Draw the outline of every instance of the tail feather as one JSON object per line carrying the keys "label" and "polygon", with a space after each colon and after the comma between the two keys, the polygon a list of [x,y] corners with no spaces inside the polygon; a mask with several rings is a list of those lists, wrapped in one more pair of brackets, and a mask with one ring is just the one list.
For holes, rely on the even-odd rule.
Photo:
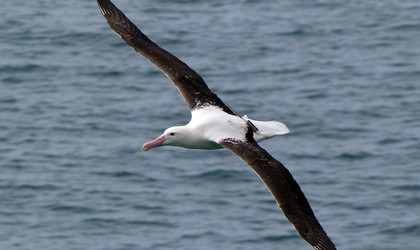
{"label": "tail feather", "polygon": [[289,130],[286,125],[280,122],[276,121],[258,121],[250,119],[246,116],[244,116],[243,119],[251,121],[255,126],[258,130],[259,131],[254,132],[254,139],[258,142],[265,140],[278,135],[283,135],[289,133]]}

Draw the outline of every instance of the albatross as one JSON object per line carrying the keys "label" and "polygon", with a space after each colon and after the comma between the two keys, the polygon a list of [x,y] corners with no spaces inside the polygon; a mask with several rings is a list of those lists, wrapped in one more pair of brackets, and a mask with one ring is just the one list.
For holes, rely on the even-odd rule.
{"label": "albatross", "polygon": [[143,145],[144,152],[153,148],[167,145],[195,149],[209,149],[226,148],[250,166],[266,186],[271,193],[281,210],[297,231],[314,249],[323,250],[331,250],[336,249],[334,244],[324,230],[315,216],[304,194],[298,184],[283,164],[271,156],[268,152],[257,144],[261,141],[279,135],[289,133],[287,126],[280,122],[274,121],[259,121],[250,119],[246,116],[241,117],[229,106],[222,101],[216,94],[211,91],[201,76],[179,59],[153,42],[135,25],[109,0],[97,0],[101,12],[112,29],[132,48],[158,67],[177,87],[191,112],[191,120],[186,126],[177,126],[166,129],[163,134],[152,141],[148,142]]}

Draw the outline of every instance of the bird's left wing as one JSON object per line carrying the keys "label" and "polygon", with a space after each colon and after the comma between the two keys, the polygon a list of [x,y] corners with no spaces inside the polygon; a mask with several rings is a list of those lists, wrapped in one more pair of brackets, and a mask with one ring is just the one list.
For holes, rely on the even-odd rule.
{"label": "bird's left wing", "polygon": [[219,144],[231,151],[239,157],[253,169],[269,190],[275,199],[278,205],[288,219],[293,225],[301,236],[315,249],[322,250],[332,250],[336,249],[334,244],[328,236],[316,218],[305,196],[289,171],[284,166],[284,165],[271,156],[267,151],[262,148],[253,140],[247,141],[240,141],[233,139],[226,139],[219,142]]}

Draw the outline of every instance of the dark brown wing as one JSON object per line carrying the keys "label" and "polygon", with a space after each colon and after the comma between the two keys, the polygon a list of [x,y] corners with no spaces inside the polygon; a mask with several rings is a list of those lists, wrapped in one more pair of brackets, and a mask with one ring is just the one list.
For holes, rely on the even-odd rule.
{"label": "dark brown wing", "polygon": [[279,206],[287,218],[294,226],[300,235],[310,244],[316,249],[323,250],[332,250],[336,249],[334,244],[327,235],[315,216],[305,196],[289,171],[285,168],[283,164],[276,160],[255,142],[240,142],[230,139],[226,139],[219,143],[238,156],[253,169],[270,191]]}
{"label": "dark brown wing", "polygon": [[109,0],[97,0],[99,7],[110,27],[136,51],[145,57],[158,67],[165,75],[173,81],[181,93],[186,103],[190,110],[203,106],[214,105],[219,107],[229,114],[233,114],[232,110],[220,100],[220,98],[210,90],[200,75],[183,62],[173,55],[160,47],[152,41],[144,34]]}

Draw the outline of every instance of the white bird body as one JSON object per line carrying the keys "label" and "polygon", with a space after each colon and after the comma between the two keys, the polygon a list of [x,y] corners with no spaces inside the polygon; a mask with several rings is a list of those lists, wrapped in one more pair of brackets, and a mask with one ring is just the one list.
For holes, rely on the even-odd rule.
{"label": "white bird body", "polygon": [[289,131],[286,125],[277,121],[259,121],[248,119],[248,116],[241,117],[227,113],[215,106],[207,106],[191,111],[191,120],[186,126],[177,126],[168,128],[163,134],[156,139],[143,145],[143,150],[148,150],[155,147],[168,145],[194,149],[202,149],[209,150],[222,148],[219,142],[228,138],[237,141],[244,142],[248,126],[247,121],[251,121],[258,130],[253,135],[256,142],[265,140],[277,135],[287,134]]}

